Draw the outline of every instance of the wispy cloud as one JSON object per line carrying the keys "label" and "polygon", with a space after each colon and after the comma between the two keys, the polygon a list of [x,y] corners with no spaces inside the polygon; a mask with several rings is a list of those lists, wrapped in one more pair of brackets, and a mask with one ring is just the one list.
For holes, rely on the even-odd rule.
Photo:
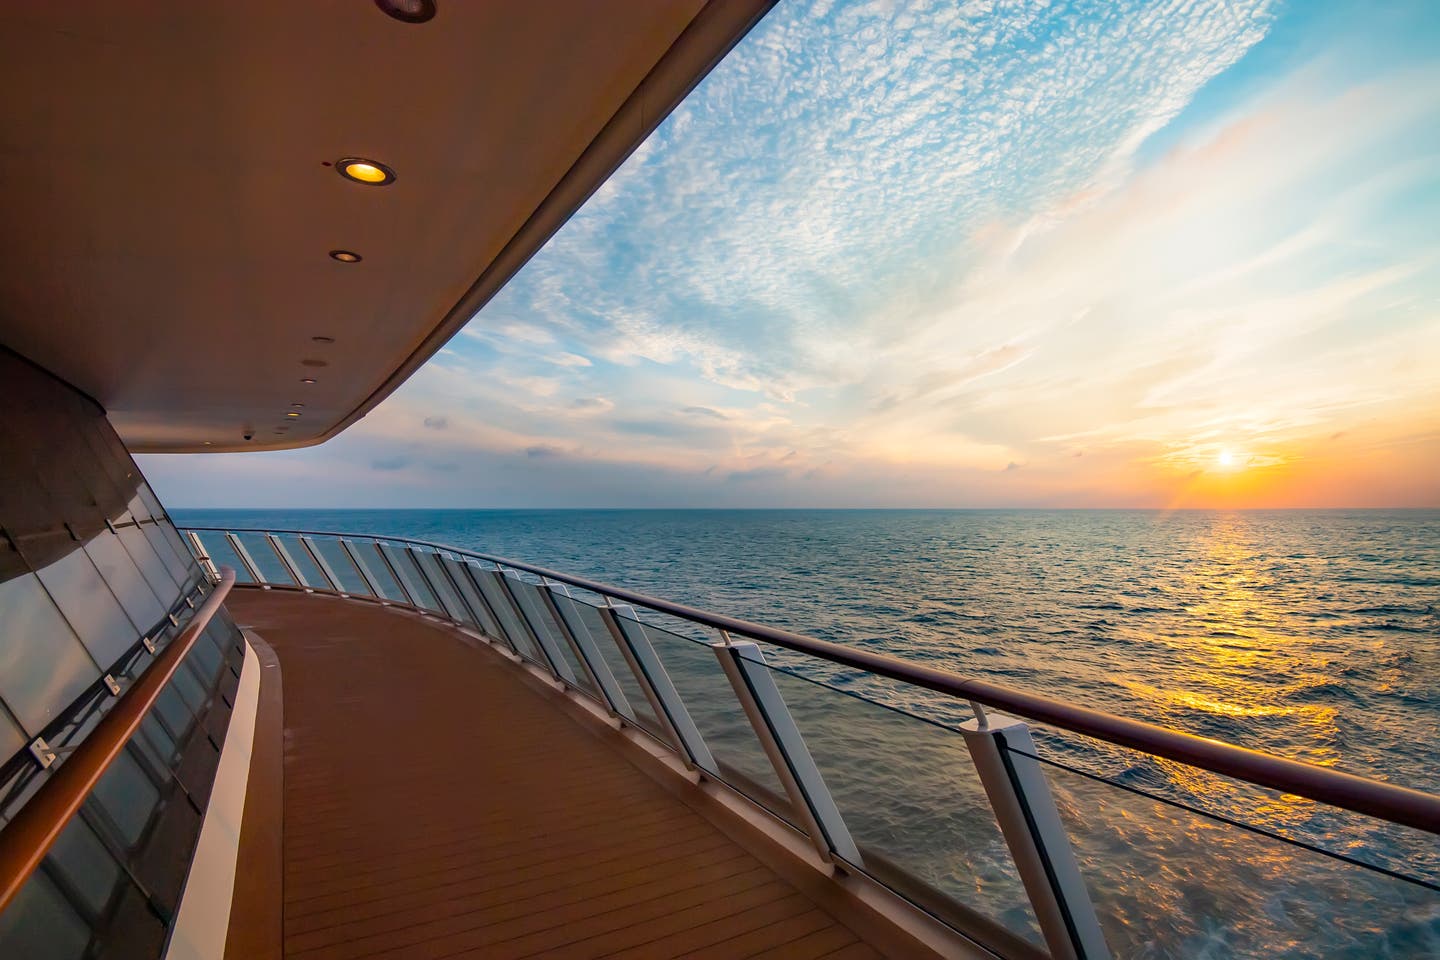
{"label": "wispy cloud", "polygon": [[1000,0],[914,3],[785,3],[770,15],[436,360],[344,439],[334,454],[398,474],[471,490],[484,470],[521,492],[565,489],[532,473],[563,458],[577,503],[649,489],[642,502],[1066,503],[1169,502],[1171,486],[1229,446],[1252,468],[1290,476],[1296,488],[1340,498],[1345,487],[1300,477],[1354,444],[1395,444],[1388,471],[1417,469],[1416,438],[1440,422],[1440,389],[1423,357],[1440,355],[1440,247],[1431,225],[1440,214],[1440,75],[1435,54],[1440,9],[1416,3],[1377,13],[1361,5],[1277,8],[1265,0],[1133,0],[1097,5]]}

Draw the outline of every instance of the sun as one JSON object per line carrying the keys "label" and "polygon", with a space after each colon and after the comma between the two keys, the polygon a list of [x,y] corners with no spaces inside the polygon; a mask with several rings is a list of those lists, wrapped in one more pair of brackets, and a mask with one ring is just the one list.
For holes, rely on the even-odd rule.
{"label": "sun", "polygon": [[1224,468],[1228,468],[1234,465],[1235,461],[1234,455],[1227,449],[1223,449],[1218,452],[1217,461],[1220,467]]}

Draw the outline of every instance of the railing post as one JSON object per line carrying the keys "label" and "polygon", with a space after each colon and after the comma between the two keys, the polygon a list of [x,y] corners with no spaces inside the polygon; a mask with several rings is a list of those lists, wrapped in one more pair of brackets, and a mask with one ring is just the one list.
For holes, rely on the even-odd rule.
{"label": "railing post", "polygon": [[650,704],[653,712],[665,729],[676,750],[690,768],[709,771],[717,770],[714,758],[643,630],[638,620],[617,616],[607,597],[607,606],[598,608],[602,620]]}
{"label": "railing post", "polygon": [[211,582],[218,582],[219,576],[218,570],[196,531],[186,531],[185,535],[189,539],[198,562],[207,575]]}
{"label": "railing post", "polygon": [[513,616],[526,632],[536,648],[547,661],[553,675],[557,678],[571,685],[577,683],[574,675],[558,650],[554,648],[548,631],[538,629],[532,624],[518,601],[503,569],[496,563],[496,579],[500,588],[512,611]]}
{"label": "railing post", "polygon": [[577,629],[565,618],[555,597],[555,591],[547,582],[540,585],[540,593],[554,619],[576,653],[577,657],[613,715],[629,720],[633,717],[633,712],[623,691],[619,686],[610,668],[596,648],[582,622]]}
{"label": "railing post", "polygon": [[1026,724],[1019,719],[987,713],[979,707],[976,718],[961,724],[962,734],[1022,881],[1051,955],[1057,960],[1106,960],[1110,955],[1063,824],[1060,819],[1047,780],[1036,758],[1035,746]]}
{"label": "railing post", "polygon": [[280,561],[297,586],[308,591],[312,587],[306,581],[288,551],[274,533],[265,533],[265,538]]}
{"label": "railing post", "polygon": [[428,551],[422,551],[410,546],[405,546],[404,551],[409,557],[413,565],[429,592],[433,597],[440,613],[444,616],[458,623],[464,622],[462,616],[457,613],[447,601],[444,592],[441,590],[423,558],[427,555],[434,556],[438,559],[438,554],[433,554]]}
{"label": "railing post", "polygon": [[265,589],[269,589],[269,584],[259,570],[253,559],[236,534],[228,532],[224,534],[232,549],[245,567],[247,572],[256,584],[261,586]]}
{"label": "railing post", "polygon": [[712,645],[712,649],[731,684],[754,731],[805,828],[822,859],[833,862],[836,857],[857,865],[861,864],[861,856],[788,708],[775,683],[758,644],[750,641],[734,641],[725,635],[725,642]]}
{"label": "railing post", "polygon": [[479,565],[462,557],[458,562],[461,571],[473,589],[475,597],[482,605],[488,621],[482,628],[487,634],[491,634],[493,629],[493,636],[504,643],[516,656],[521,656],[519,649],[513,638],[509,637],[502,620],[488,598],[476,575],[476,570],[480,569]]}
{"label": "railing post", "polygon": [[360,575],[371,595],[382,603],[388,605],[389,601],[380,588],[363,559],[350,541],[339,537],[338,542]]}
{"label": "railing post", "polygon": [[402,570],[390,555],[386,545],[377,540],[372,542],[376,553],[380,558],[403,595],[408,605],[421,612],[426,609],[419,603],[416,597],[416,592],[412,589],[414,585],[408,581],[408,574]]}
{"label": "railing post", "polygon": [[484,631],[483,620],[462,588],[451,565],[452,559],[437,552],[435,556],[435,564],[457,601],[462,615],[460,619],[467,622]]}
{"label": "railing post", "polygon": [[299,535],[297,539],[315,564],[329,585],[329,589],[344,596],[349,596],[347,592],[326,559],[309,536]]}

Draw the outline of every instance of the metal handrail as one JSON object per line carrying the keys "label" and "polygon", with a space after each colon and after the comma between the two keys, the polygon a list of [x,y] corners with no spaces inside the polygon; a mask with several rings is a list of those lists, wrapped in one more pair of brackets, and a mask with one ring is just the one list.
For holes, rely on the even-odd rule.
{"label": "metal handrail", "polygon": [[134,734],[156,700],[228,594],[236,579],[233,569],[222,566],[220,580],[180,634],[158,655],[152,664],[119,699],[84,740],[0,832],[0,913],[7,907],[44,858],[91,791]]}
{"label": "metal handrail", "polygon": [[1246,748],[1064,702],[989,681],[971,678],[886,655],[869,652],[677,603],[535,565],[449,545],[405,537],[304,530],[267,530],[252,528],[185,527],[200,532],[282,533],[334,537],[350,536],[442,550],[498,564],[707,626],[941,693],[976,702],[1095,739],[1409,827],[1440,834],[1440,796]]}

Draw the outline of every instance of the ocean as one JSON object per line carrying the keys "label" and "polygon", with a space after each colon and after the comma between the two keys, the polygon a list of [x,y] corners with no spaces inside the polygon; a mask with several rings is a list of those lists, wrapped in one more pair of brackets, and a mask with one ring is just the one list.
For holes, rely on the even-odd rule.
{"label": "ocean", "polygon": [[[688,604],[1002,683],[1094,708],[1437,793],[1440,783],[1440,511],[683,510],[175,510],[179,525],[301,529],[411,537],[526,561]],[[1435,835],[1390,826],[1058,731],[1035,729],[1038,749],[1108,938],[1119,956],[1440,957],[1440,842]],[[884,860],[1034,940],[1035,928],[954,726],[970,716],[965,704],[769,649],[778,681],[855,836]],[[673,671],[700,694],[696,722],[713,729],[732,769],[762,787],[772,779],[715,679],[707,652],[676,637]],[[1387,876],[1245,828],[1314,845],[1402,875]]]}

